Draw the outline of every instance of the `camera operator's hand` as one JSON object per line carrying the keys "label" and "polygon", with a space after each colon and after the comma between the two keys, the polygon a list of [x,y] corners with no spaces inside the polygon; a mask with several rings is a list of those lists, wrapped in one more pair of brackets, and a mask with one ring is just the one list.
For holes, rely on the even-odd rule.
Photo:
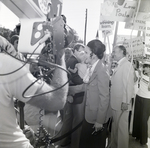
{"label": "camera operator's hand", "polygon": [[46,34],[40,39],[39,44],[40,44],[44,43],[47,39],[51,37],[51,32],[47,30],[43,32]]}
{"label": "camera operator's hand", "polygon": [[92,127],[95,128],[95,132],[97,132],[103,129],[103,124],[102,124],[95,122],[94,126]]}
{"label": "camera operator's hand", "polygon": [[67,99],[67,100],[69,103],[73,103],[73,97],[72,96],[68,96]]}
{"label": "camera operator's hand", "polygon": [[128,110],[128,104],[123,102],[122,101],[121,108],[122,111]]}
{"label": "camera operator's hand", "polygon": [[69,95],[70,95],[74,96],[77,92],[78,93],[86,91],[84,89],[84,84],[80,84],[80,85],[73,86],[69,86]]}
{"label": "camera operator's hand", "polygon": [[32,146],[33,144],[34,146],[35,141],[35,137],[34,132],[31,128],[30,126],[26,125],[25,126],[23,132],[25,135],[28,140],[29,138],[29,140]]}

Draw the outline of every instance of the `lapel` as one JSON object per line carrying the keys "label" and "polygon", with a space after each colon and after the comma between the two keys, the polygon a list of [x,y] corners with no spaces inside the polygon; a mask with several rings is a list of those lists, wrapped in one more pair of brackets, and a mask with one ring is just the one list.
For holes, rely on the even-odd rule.
{"label": "lapel", "polygon": [[96,66],[90,78],[90,82],[94,80],[97,74],[98,69],[100,69],[101,61],[100,59]]}
{"label": "lapel", "polygon": [[113,75],[115,75],[115,74],[121,67],[125,62],[126,64],[127,59],[125,57],[119,64],[114,71]]}

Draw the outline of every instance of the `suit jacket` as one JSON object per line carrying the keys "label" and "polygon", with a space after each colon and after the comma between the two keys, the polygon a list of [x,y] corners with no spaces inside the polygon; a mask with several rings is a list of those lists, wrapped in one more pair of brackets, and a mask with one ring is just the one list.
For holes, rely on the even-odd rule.
{"label": "suit jacket", "polygon": [[121,110],[121,106],[122,102],[127,103],[130,105],[131,98],[133,97],[134,87],[134,70],[130,62],[125,58],[120,62],[120,63],[116,69],[115,69],[111,79],[111,108],[115,110]]}
{"label": "suit jacket", "polygon": [[85,114],[85,118],[87,122],[95,124],[93,123],[97,122],[101,124],[106,123],[109,117],[108,116],[109,100],[109,76],[107,72],[107,70],[105,66],[102,62],[100,59],[96,66],[92,75],[90,78],[89,83],[88,83],[85,95],[86,99]]}
{"label": "suit jacket", "polygon": [[[76,85],[82,84],[83,82],[83,81],[79,75],[78,76],[78,72],[74,73],[69,72],[71,73],[71,81]],[[66,64],[67,70],[70,66],[71,69],[74,69],[76,64],[79,63],[77,59],[73,54],[69,59],[67,63]]]}
{"label": "suit jacket", "polygon": [[[78,71],[75,73],[71,73],[70,71],[71,75],[71,81],[74,83],[72,84],[68,85],[71,86],[83,84],[83,79],[78,75]],[[77,59],[74,55],[72,55],[66,64],[67,70],[70,66],[71,69],[74,69],[76,64],[79,63]],[[78,92],[80,93],[76,93],[73,97],[73,103],[71,104],[78,104],[82,103],[83,100],[84,92]]]}

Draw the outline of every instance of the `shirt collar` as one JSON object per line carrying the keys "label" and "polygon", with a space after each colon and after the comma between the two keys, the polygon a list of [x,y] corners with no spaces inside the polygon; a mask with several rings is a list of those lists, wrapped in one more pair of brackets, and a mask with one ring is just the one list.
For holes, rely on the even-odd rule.
{"label": "shirt collar", "polygon": [[124,57],[118,61],[117,64],[120,65],[120,63],[127,57]]}
{"label": "shirt collar", "polygon": [[91,70],[93,72],[96,66],[99,61],[99,59],[92,65]]}

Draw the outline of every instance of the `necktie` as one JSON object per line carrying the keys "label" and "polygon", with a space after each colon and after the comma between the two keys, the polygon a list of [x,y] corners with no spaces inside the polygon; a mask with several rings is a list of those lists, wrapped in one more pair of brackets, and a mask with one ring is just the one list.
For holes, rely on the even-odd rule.
{"label": "necktie", "polygon": [[83,80],[84,83],[88,83],[90,78],[92,74],[92,69],[91,71],[92,66],[90,66],[92,65],[88,66],[88,68],[84,77]]}

